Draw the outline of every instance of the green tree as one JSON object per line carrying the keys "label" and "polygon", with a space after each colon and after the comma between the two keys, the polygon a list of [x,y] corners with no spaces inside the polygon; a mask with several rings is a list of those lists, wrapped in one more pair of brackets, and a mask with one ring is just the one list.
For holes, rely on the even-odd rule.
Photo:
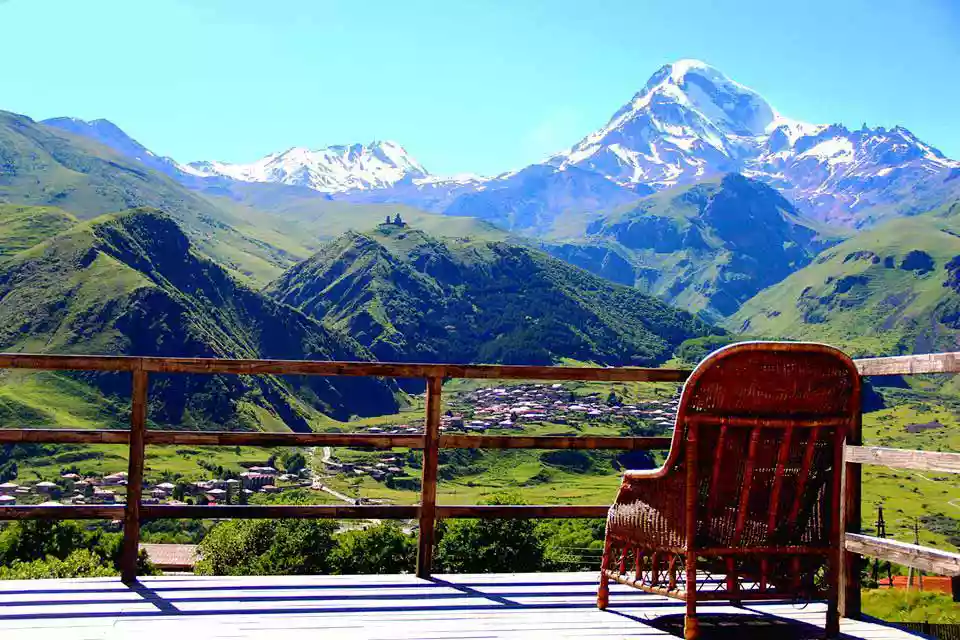
{"label": "green tree", "polygon": [[405,573],[414,571],[416,552],[416,545],[413,537],[406,534],[394,523],[383,523],[363,529],[347,531],[338,536],[338,548],[334,551],[333,564],[336,572],[343,574],[364,574]]}
{"label": "green tree", "polygon": [[178,482],[175,486],[172,492],[172,498],[178,501],[183,501],[186,494],[188,488],[187,484],[182,482]]}
{"label": "green tree", "polygon": [[117,571],[112,567],[103,565],[103,559],[93,551],[86,549],[75,549],[64,560],[51,555],[45,558],[31,561],[14,561],[9,567],[0,565],[0,579],[28,579],[61,578],[95,577],[116,575]]}
{"label": "green tree", "polygon": [[569,520],[543,520],[538,523],[538,532],[545,542],[548,561],[559,569],[571,571],[582,570],[597,570],[602,553],[605,530],[605,519],[571,519]]}
{"label": "green tree", "polygon": [[[13,566],[21,563],[63,561],[76,551],[85,549],[99,558],[99,565],[112,574],[117,573],[122,550],[122,534],[110,533],[98,529],[88,530],[71,521],[51,521],[25,520],[6,525],[0,533],[0,566]],[[145,552],[141,552],[138,561],[138,571],[144,576],[157,572],[149,562]]]}
{"label": "green tree", "polygon": [[[436,557],[437,563],[445,572],[457,573],[508,572],[527,572],[544,571],[550,567],[546,554],[546,547],[534,521],[526,519],[504,520],[453,520],[441,530],[442,536],[438,545]],[[523,504],[516,494],[502,493],[494,496],[486,504]]]}
{"label": "green tree", "polygon": [[231,575],[326,574],[331,573],[331,554],[336,545],[334,535],[338,525],[331,521],[303,520],[248,520],[225,522],[214,527],[199,545],[200,559],[195,568],[196,573],[203,575]]}
{"label": "green tree", "polygon": [[306,458],[300,451],[292,451],[287,453],[280,459],[284,470],[288,473],[298,473],[306,467]]}

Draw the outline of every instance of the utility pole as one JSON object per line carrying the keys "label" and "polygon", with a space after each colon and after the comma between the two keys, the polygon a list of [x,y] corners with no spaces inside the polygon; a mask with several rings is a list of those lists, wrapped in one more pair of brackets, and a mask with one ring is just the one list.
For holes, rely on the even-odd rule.
{"label": "utility pole", "polygon": [[[881,503],[878,507],[877,520],[875,524],[878,539],[886,538],[886,529],[882,505]],[[880,559],[875,557],[873,565],[872,578],[874,583],[879,585],[880,563]],[[889,561],[885,564],[889,587],[893,588],[892,569],[891,563]]]}
{"label": "utility pole", "polygon": [[[916,517],[914,520],[914,544],[919,545],[919,522]],[[915,569],[910,566],[908,573],[908,590],[913,587]],[[916,570],[916,574],[918,579],[918,586],[920,591],[923,591],[923,574],[922,570]]]}

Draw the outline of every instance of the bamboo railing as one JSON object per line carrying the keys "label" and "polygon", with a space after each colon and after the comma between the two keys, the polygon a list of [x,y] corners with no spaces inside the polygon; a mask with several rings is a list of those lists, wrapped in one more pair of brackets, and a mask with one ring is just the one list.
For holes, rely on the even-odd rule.
{"label": "bamboo railing", "polygon": [[[648,450],[669,448],[670,437],[644,437],[440,435],[443,379],[456,378],[519,380],[634,382],[682,382],[691,372],[678,369],[564,367],[343,362],[13,354],[0,354],[0,368],[128,372],[132,374],[130,430],[74,429],[0,429],[0,443],[32,442],[92,444],[124,444],[129,446],[127,497],[125,505],[0,506],[0,519],[123,519],[124,550],[121,562],[122,580],[135,582],[141,521],[162,518],[259,518],[418,519],[419,525],[417,576],[427,577],[431,574],[436,521],[445,518],[604,518],[609,505],[437,505],[438,450],[445,448],[540,449],[607,449]],[[398,447],[424,450],[419,505],[142,505],[141,500],[146,445],[214,446],[359,446],[385,449]],[[364,376],[425,379],[426,383],[426,421],[423,435],[336,433],[191,432],[148,429],[147,420],[148,380],[151,373],[178,374]],[[860,613],[858,561],[862,553],[949,575],[960,575],[960,555],[860,535],[861,464],[869,464],[960,473],[960,453],[908,451],[861,446],[859,431],[850,435],[845,458],[842,508],[846,547],[840,573],[841,615],[856,618]],[[857,360],[862,376],[960,372],[960,353]]]}

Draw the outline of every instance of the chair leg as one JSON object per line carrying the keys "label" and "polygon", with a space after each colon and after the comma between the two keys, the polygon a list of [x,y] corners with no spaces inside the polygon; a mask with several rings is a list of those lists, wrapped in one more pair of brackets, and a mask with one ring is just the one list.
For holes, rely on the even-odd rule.
{"label": "chair leg", "polygon": [[611,543],[609,539],[605,541],[602,558],[600,572],[599,584],[597,596],[597,607],[602,610],[606,609],[609,603],[609,579],[606,573],[610,563],[610,555]]}
{"label": "chair leg", "polygon": [[700,636],[699,622],[696,613],[696,603],[695,596],[688,596],[686,607],[686,613],[684,621],[684,640],[698,640]]}
{"label": "chair leg", "polygon": [[696,612],[697,579],[696,572],[696,556],[694,552],[688,551],[686,562],[686,581],[685,585],[686,593],[686,610],[684,622],[684,640],[698,640],[700,636],[700,632],[699,623]]}
{"label": "chair leg", "polygon": [[829,639],[838,637],[839,633],[839,628],[838,595],[835,589],[828,596],[826,617],[825,624],[825,638]]}
{"label": "chair leg", "polygon": [[840,553],[834,553],[828,562],[827,569],[828,590],[827,597],[827,608],[825,624],[825,638],[836,638],[839,634],[839,571]]}

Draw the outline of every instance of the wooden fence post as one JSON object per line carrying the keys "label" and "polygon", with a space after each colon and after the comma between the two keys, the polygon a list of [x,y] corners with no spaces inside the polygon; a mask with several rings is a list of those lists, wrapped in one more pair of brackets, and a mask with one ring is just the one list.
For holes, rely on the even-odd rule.
{"label": "wooden fence post", "polygon": [[[858,463],[845,462],[842,476],[843,487],[841,499],[841,537],[839,589],[839,616],[858,620],[861,615],[861,600],[859,566],[860,562],[860,555],[846,550],[845,539],[847,533],[859,534],[861,530],[861,483],[862,465]],[[856,420],[848,435],[847,444],[857,446],[862,444],[861,424],[862,420],[862,412],[858,412]]]}
{"label": "wooden fence post", "polygon": [[442,378],[430,376],[427,380],[426,409],[422,473],[417,566],[417,576],[421,578],[429,578],[432,568],[433,550],[435,538],[437,479],[438,474],[439,428],[441,419],[442,391]]}
{"label": "wooden fence post", "polygon": [[146,423],[148,375],[139,362],[132,371],[132,404],[130,420],[130,434],[126,502],[123,529],[123,551],[121,559],[121,577],[123,582],[128,584],[136,582],[139,550],[140,526],[140,508],[143,480],[144,456],[144,435]]}

